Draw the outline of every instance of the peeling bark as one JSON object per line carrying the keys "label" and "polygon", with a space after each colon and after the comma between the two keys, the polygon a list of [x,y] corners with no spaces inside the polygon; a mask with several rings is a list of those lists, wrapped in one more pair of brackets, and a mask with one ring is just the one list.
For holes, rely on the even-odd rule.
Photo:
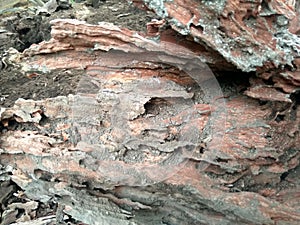
{"label": "peeling bark", "polygon": [[[240,69],[244,71],[256,71],[258,76],[262,78],[265,82],[263,84],[258,81],[245,93],[249,96],[256,98],[277,101],[291,101],[291,94],[296,93],[299,89],[299,59],[300,49],[299,28],[299,21],[300,3],[294,0],[288,1],[279,0],[269,1],[263,1],[259,0],[253,1],[201,1],[191,0],[183,1],[179,0],[172,1],[138,0],[134,3],[138,5],[143,5],[152,10],[168,22],[172,28],[181,34],[191,36],[195,42],[199,43],[211,48]],[[274,85],[268,85],[271,81]]]}
{"label": "peeling bark", "polygon": [[[298,45],[282,46],[272,38],[283,28],[278,25],[279,15],[285,15],[287,20],[294,21],[297,14],[294,0],[279,6],[280,1],[244,3],[237,1],[216,1],[217,7],[210,6],[207,1],[166,1],[158,5],[145,0],[145,5],[167,20],[175,30],[201,40],[202,45],[188,41],[175,45],[173,33],[165,30],[159,42],[148,39],[143,35],[105,23],[96,26],[73,20],[56,20],[52,22],[52,40],[31,46],[11,61],[21,65],[21,71],[27,75],[36,73],[42,76],[44,72],[73,69],[82,70],[83,76],[79,84],[76,95],[62,96],[37,101],[20,99],[10,108],[0,108],[1,124],[8,130],[0,136],[0,164],[5,168],[12,168],[12,181],[19,185],[31,199],[46,202],[53,198],[58,203],[57,222],[64,213],[87,224],[276,224],[298,224],[300,219],[299,190],[299,145],[300,141],[299,74]],[[245,71],[257,71],[258,77],[250,79],[250,87],[231,85],[222,95],[217,86],[207,86],[212,79],[206,66],[201,61],[217,67],[233,68],[230,63]],[[276,69],[278,65],[288,65],[293,63],[293,68]],[[297,34],[285,33],[289,39]],[[290,31],[296,30],[290,22]],[[13,125],[19,126],[19,129],[11,129]],[[274,28],[269,24],[277,24]]]}

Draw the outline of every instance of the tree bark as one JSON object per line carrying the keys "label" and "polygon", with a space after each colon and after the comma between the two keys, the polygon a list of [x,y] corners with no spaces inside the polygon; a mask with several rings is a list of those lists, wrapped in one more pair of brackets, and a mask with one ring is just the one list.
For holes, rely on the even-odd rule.
{"label": "tree bark", "polygon": [[[290,224],[298,224],[300,220],[299,195],[299,146],[300,142],[299,127],[300,122],[299,91],[300,81],[299,40],[294,21],[299,19],[299,4],[292,1],[277,7],[281,1],[246,3],[238,1],[224,1],[221,8],[210,7],[208,1],[180,1],[166,2],[159,6],[145,0],[145,5],[170,22],[173,29],[183,34],[189,34],[196,42],[167,30],[161,32],[161,41],[153,41],[144,35],[105,23],[96,26],[73,20],[56,20],[52,22],[52,40],[32,46],[10,60],[27,76],[66,70],[66,76],[74,70],[83,72],[75,95],[63,96],[35,101],[19,99],[12,108],[1,108],[1,124],[8,130],[0,136],[2,174],[11,173],[11,180],[21,187],[29,198],[45,203],[51,200],[58,203],[56,217],[58,224],[65,214],[87,224]],[[278,23],[281,15],[291,22],[281,35],[275,37],[278,31],[261,27],[261,33],[256,30],[263,24]],[[237,75],[228,77],[225,73],[216,80],[206,63],[216,72],[234,70]],[[246,73],[240,71],[255,71],[257,75]],[[218,20],[220,24],[216,29],[213,25]],[[10,129],[14,125],[20,129]],[[285,68],[276,68],[283,64]],[[250,23],[255,19],[257,23]]]}

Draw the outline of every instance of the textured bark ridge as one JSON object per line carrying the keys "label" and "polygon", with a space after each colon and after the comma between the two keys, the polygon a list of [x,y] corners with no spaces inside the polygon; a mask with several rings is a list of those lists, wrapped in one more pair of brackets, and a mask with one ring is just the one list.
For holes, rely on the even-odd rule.
{"label": "textured bark ridge", "polygon": [[216,50],[229,61],[233,63],[238,67],[245,71],[253,71],[267,63],[271,63],[274,66],[290,64],[296,55],[299,55],[299,40],[296,35],[299,30],[299,17],[298,7],[296,1],[292,0],[285,1],[281,0],[267,1],[256,0],[252,1],[240,1],[236,0],[230,1],[221,0],[211,1],[200,1],[192,0],[182,1],[178,0],[170,1],[142,0],[137,0],[135,4],[145,4],[146,7],[156,12],[158,15],[167,20],[173,29],[184,35],[191,35],[196,42],[204,43],[208,46]]}
{"label": "textured bark ridge", "polygon": [[[299,95],[300,80],[299,39],[296,28],[299,17],[299,4],[294,1],[253,1],[249,3],[238,1],[145,1],[133,1],[154,11],[168,22],[174,30],[186,36],[175,36],[171,30],[162,30],[159,42],[156,35],[147,36],[106,23],[91,25],[75,20],[56,20],[52,22],[52,39],[30,47],[21,54],[15,54],[8,59],[20,66],[20,70],[27,76],[40,76],[60,70],[65,71],[66,77],[73,69],[82,71],[82,77],[75,95],[63,96],[35,101],[19,99],[12,108],[1,108],[1,124],[8,129],[0,136],[1,174],[11,173],[12,181],[22,188],[29,198],[45,203],[52,200],[58,203],[56,218],[58,223],[65,213],[87,224],[295,224],[300,222],[299,189],[299,154],[300,137],[299,130],[300,118]],[[246,74],[241,72],[233,78],[222,75],[218,84],[203,61],[219,72],[231,70],[256,71],[258,76]],[[150,23],[148,28],[152,27],[158,23]]]}
{"label": "textured bark ridge", "polygon": [[[177,0],[173,1],[138,0],[133,1],[142,8],[147,8],[152,10],[167,21],[173,29],[181,34],[192,37],[195,42],[203,44],[216,51],[224,57],[227,61],[232,63],[240,69],[244,71],[256,71],[260,78],[254,81],[252,86],[246,93],[248,96],[261,99],[290,102],[290,95],[299,89],[299,76],[300,76],[298,59],[300,52],[299,29],[299,23],[300,5],[299,1],[289,0],[285,1],[283,0],[263,1],[259,0],[251,1],[240,1],[236,0],[230,1],[201,1],[191,0],[185,1]],[[275,83],[270,87],[269,82]],[[284,91],[277,91],[281,89]]]}

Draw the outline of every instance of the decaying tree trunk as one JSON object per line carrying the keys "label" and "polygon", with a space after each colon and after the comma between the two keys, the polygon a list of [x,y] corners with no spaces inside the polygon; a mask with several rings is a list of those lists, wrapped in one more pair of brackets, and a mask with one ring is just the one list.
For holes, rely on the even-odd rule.
{"label": "decaying tree trunk", "polygon": [[[174,30],[184,35],[175,35],[172,30],[159,28],[160,23],[156,21],[150,22],[148,36],[105,23],[91,25],[75,20],[56,20],[52,22],[52,39],[30,47],[21,54],[9,58],[28,77],[64,71],[66,76],[76,70],[82,71],[82,77],[75,95],[63,96],[35,101],[20,99],[11,108],[1,108],[1,124],[9,130],[0,135],[2,175],[10,172],[12,181],[22,188],[28,198],[42,202],[54,201],[58,203],[56,223],[66,214],[86,224],[289,224],[298,224],[300,220],[299,157],[300,136],[299,132],[300,116],[299,98],[300,76],[300,43],[298,34],[300,5],[294,1],[254,1],[250,3],[241,1],[144,1],[135,1],[139,7],[151,9],[169,23]],[[205,63],[215,72],[234,71],[240,73],[232,79],[227,73],[221,76],[218,83]],[[13,124],[18,124],[22,129],[8,129]],[[240,71],[257,73],[247,74]]]}

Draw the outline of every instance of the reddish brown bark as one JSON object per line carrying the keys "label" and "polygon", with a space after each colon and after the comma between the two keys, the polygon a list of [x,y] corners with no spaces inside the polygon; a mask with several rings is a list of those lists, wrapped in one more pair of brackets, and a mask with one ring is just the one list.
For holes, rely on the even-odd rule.
{"label": "reddish brown bark", "polygon": [[[162,16],[162,7],[168,14],[165,19],[170,22],[173,29],[181,33],[186,32],[202,45],[187,40],[180,35],[180,43],[169,29],[161,35],[162,42],[153,41],[140,34],[108,24],[90,25],[74,20],[57,20],[52,22],[52,40],[29,47],[21,56],[19,63],[24,74],[29,75],[34,72],[41,76],[48,71],[77,69],[82,70],[83,76],[76,94],[37,101],[19,99],[13,107],[1,110],[2,125],[8,128],[14,122],[23,125],[30,123],[31,129],[9,130],[1,136],[1,164],[7,167],[13,165],[12,178],[31,198],[45,202],[54,197],[65,213],[88,224],[127,224],[131,222],[139,224],[298,224],[300,219],[299,192],[299,145],[300,141],[299,74],[300,69],[298,45],[282,46],[274,36],[278,31],[270,25],[282,14],[290,21],[288,29],[296,33],[295,21],[298,16],[294,1],[276,1],[266,3],[272,11],[268,16],[260,0],[249,4],[238,1],[225,1],[219,12],[202,1],[167,1],[159,9],[144,1],[146,6]],[[230,77],[219,79],[224,93],[204,91],[216,86],[206,86],[211,74],[200,61],[205,61],[217,70],[227,70],[235,66],[244,71],[256,71],[258,76],[250,78],[250,87],[245,82],[233,81],[231,85],[221,83]],[[207,103],[204,94],[212,94]],[[213,27],[214,21],[219,21],[218,27]],[[196,67],[198,76],[191,73]],[[277,65],[290,65],[281,69]]]}

